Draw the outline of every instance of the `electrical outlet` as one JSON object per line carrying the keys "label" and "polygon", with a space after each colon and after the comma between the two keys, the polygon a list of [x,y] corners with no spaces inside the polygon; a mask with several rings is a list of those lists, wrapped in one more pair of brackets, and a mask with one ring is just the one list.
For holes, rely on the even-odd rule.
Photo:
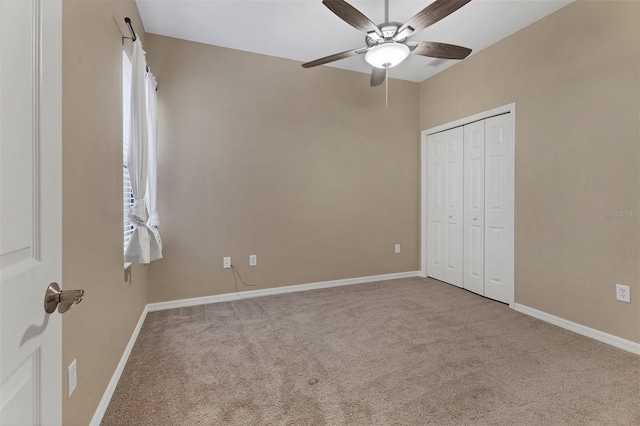
{"label": "electrical outlet", "polygon": [[630,303],[630,287],[625,285],[617,284],[616,285],[616,299],[619,301]]}
{"label": "electrical outlet", "polygon": [[395,244],[395,254],[401,253],[400,252],[400,244]]}
{"label": "electrical outlet", "polygon": [[76,359],[74,359],[70,365],[68,367],[68,396],[70,397],[77,385],[77,368]]}
{"label": "electrical outlet", "polygon": [[257,256],[255,255],[250,255],[249,258],[249,266],[256,266],[257,264]]}
{"label": "electrical outlet", "polygon": [[223,257],[223,268],[226,269],[231,268],[231,257]]}

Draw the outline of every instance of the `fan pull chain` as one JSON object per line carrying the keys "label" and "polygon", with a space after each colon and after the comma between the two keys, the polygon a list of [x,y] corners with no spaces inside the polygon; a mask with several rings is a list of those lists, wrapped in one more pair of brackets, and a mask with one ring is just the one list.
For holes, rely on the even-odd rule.
{"label": "fan pull chain", "polygon": [[385,67],[385,109],[388,109],[388,80],[389,82],[388,75],[388,67]]}

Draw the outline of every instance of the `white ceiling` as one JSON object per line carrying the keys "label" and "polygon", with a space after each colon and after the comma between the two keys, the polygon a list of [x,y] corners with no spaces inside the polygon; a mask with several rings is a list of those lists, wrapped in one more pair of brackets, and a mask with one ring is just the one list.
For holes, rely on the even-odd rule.
{"label": "white ceiling", "polygon": [[[344,22],[323,5],[321,0],[136,0],[145,29],[151,33],[235,49],[306,62],[336,53],[365,46],[364,34]],[[460,45],[473,49],[472,55],[568,4],[575,0],[474,0],[439,22],[410,38],[414,40],[438,41]],[[446,61],[438,67],[430,66],[431,58],[410,55],[408,59],[390,71],[390,77],[417,82],[421,82],[459,61]],[[389,21],[403,23],[432,2],[432,0],[389,0]],[[351,4],[377,24],[384,22],[384,0],[349,0]],[[364,54],[325,65],[370,74],[371,67],[364,61]]]}

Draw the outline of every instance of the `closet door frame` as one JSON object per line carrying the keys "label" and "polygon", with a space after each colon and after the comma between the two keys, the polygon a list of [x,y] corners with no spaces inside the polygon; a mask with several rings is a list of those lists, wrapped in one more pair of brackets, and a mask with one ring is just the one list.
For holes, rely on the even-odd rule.
{"label": "closet door frame", "polygon": [[[425,183],[429,175],[428,164],[428,149],[427,140],[430,135],[492,117],[508,113],[511,121],[510,132],[513,143],[510,176],[513,180],[511,187],[515,189],[515,162],[516,134],[515,128],[516,118],[516,104],[513,103],[466,117],[438,126],[421,131],[421,231],[420,235],[421,245],[421,251],[420,255],[421,263],[420,276],[425,277],[429,275],[427,258],[428,260],[428,187]],[[515,232],[514,225],[515,203],[515,190],[511,198],[513,202],[511,211],[508,217],[508,226],[511,236],[507,259],[508,279],[510,283],[510,296],[507,302],[511,308],[515,308],[514,291],[515,282],[514,277],[514,267],[515,263],[514,254],[515,247],[514,240]]]}

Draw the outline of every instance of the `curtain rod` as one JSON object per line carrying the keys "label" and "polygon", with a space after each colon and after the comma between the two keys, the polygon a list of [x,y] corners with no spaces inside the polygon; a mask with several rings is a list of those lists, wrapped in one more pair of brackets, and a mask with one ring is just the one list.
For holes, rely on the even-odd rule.
{"label": "curtain rod", "polygon": [[[128,27],[132,36],[133,37],[124,37],[123,35],[122,40],[124,44],[124,39],[129,39],[135,42],[137,39],[136,33],[133,29],[130,18],[125,16],[124,20]],[[149,66],[147,65],[146,67],[146,71],[149,72],[150,70]],[[157,88],[156,86],[156,90],[157,92]]]}
{"label": "curtain rod", "polygon": [[137,39],[137,37],[133,29],[130,18],[129,17],[125,17],[124,20],[130,31],[132,37],[122,37],[123,41],[125,40],[123,39],[131,39],[132,41],[136,41]]}

